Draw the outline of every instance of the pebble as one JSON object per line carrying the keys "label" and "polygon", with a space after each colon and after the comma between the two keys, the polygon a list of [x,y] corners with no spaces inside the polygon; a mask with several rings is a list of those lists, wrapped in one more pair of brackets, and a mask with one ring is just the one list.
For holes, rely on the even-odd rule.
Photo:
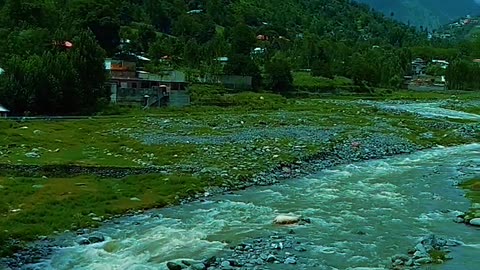
{"label": "pebble", "polygon": [[480,226],[480,218],[473,218],[475,219],[471,219],[469,222],[470,225],[479,226]]}

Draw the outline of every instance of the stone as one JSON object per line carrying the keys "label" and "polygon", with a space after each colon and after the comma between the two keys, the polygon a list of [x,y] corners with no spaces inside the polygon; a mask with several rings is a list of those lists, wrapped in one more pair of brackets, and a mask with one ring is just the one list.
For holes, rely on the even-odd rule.
{"label": "stone", "polygon": [[476,226],[480,226],[480,218],[473,218],[475,219],[471,219],[469,222],[470,225]]}
{"label": "stone", "polygon": [[24,155],[28,158],[39,158],[41,157],[40,154],[33,152],[29,152]]}
{"label": "stone", "polygon": [[100,222],[103,220],[99,217],[92,217],[91,219],[94,221]]}
{"label": "stone", "polygon": [[447,240],[445,245],[448,246],[461,246],[462,244],[462,242],[455,240],[454,240],[451,239]]}
{"label": "stone", "polygon": [[90,235],[88,238],[89,242],[93,244],[93,243],[97,243],[105,241],[105,239],[103,235],[102,234],[96,233],[97,234]]}
{"label": "stone", "polygon": [[454,218],[453,222],[454,221],[456,223],[464,223],[465,222],[464,218],[463,218],[459,216],[459,217]]}
{"label": "stone", "polygon": [[215,256],[213,256],[209,258],[203,261],[203,262],[206,266],[207,267],[211,266],[211,265],[215,264],[215,263],[217,259]]}
{"label": "stone", "polygon": [[130,201],[140,201],[142,200],[136,197],[132,197],[131,199],[130,197]]}
{"label": "stone", "polygon": [[416,259],[428,257],[428,254],[426,252],[416,251],[413,255],[414,259]]}
{"label": "stone", "polygon": [[395,261],[391,264],[394,266],[399,266],[404,264],[404,262],[403,261],[398,259],[398,260]]}
{"label": "stone", "polygon": [[196,264],[192,264],[190,267],[190,269],[195,270],[205,270],[208,268],[204,265],[206,264],[200,263],[194,263]]}
{"label": "stone", "polygon": [[176,263],[172,262],[167,262],[167,264],[166,264],[168,269],[171,270],[182,270],[182,266]]}
{"label": "stone", "polygon": [[222,267],[230,267],[231,266],[229,261],[222,261],[221,264]]}
{"label": "stone", "polygon": [[393,261],[391,262],[394,262],[398,260],[400,260],[404,262],[405,262],[411,259],[410,258],[408,255],[402,254],[398,254],[393,256],[392,256],[391,260]]}
{"label": "stone", "polygon": [[300,222],[301,218],[300,216],[288,215],[278,215],[274,220],[273,222],[276,224],[285,225],[298,224],[296,223]]}
{"label": "stone", "polygon": [[296,264],[297,262],[297,260],[293,257],[289,257],[285,259],[284,264]]}
{"label": "stone", "polygon": [[90,241],[86,238],[81,238],[76,242],[80,245],[89,245],[90,243]]}
{"label": "stone", "polygon": [[427,257],[423,258],[420,258],[414,261],[417,263],[420,264],[428,264],[432,263],[432,262],[431,258]]}
{"label": "stone", "polygon": [[267,256],[266,260],[268,263],[272,263],[276,261],[277,259],[275,256],[270,254],[270,255]]}
{"label": "stone", "polygon": [[420,243],[419,243],[415,246],[415,250],[417,250],[419,252],[423,253],[427,253],[427,251],[424,245]]}

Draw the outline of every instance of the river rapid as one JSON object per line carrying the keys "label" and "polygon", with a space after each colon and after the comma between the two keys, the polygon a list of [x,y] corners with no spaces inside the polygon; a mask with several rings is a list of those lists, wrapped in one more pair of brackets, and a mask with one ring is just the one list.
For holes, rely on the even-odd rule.
{"label": "river rapid", "polygon": [[[379,160],[375,160],[334,167],[304,178],[287,180],[273,186],[252,188],[242,191],[211,197],[205,200],[184,205],[152,211],[133,217],[126,217],[106,224],[97,231],[107,237],[105,242],[85,246],[76,244],[73,238],[65,247],[56,249],[52,256],[35,265],[25,266],[26,269],[166,269],[166,262],[187,259],[201,260],[211,256],[229,256],[225,248],[259,237],[268,237],[275,233],[285,234],[293,229],[296,241],[305,243],[306,251],[296,254],[298,261],[297,265],[271,264],[260,266],[255,269],[346,269],[354,267],[387,267],[390,263],[389,258],[395,254],[404,253],[414,246],[418,238],[430,233],[446,238],[461,241],[465,245],[451,249],[453,259],[442,265],[429,266],[424,269],[479,270],[480,230],[476,228],[452,222],[456,216],[469,208],[470,203],[464,196],[464,192],[454,186],[461,182],[480,175],[480,144],[471,144],[449,148],[440,148]],[[274,217],[281,213],[291,213],[310,218],[312,223],[294,227],[282,227],[271,224]]]}

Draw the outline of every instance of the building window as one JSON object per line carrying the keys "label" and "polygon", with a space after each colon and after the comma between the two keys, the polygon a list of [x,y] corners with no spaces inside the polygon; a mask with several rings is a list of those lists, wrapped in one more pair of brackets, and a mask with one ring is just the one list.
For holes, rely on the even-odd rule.
{"label": "building window", "polygon": [[137,87],[137,83],[136,82],[132,82],[131,85],[131,87],[136,89]]}
{"label": "building window", "polygon": [[146,82],[141,82],[141,88],[144,89],[150,88],[149,82],[148,81]]}

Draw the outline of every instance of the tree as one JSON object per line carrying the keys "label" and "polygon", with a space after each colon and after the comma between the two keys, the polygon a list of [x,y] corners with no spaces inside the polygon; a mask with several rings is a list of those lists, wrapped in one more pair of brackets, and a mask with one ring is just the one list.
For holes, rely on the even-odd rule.
{"label": "tree", "polygon": [[229,57],[229,60],[224,68],[224,73],[232,75],[251,76],[252,78],[252,85],[254,89],[258,89],[261,84],[261,79],[262,79],[260,70],[256,63],[252,60],[250,56],[239,54],[234,54]]}
{"label": "tree", "polygon": [[240,24],[232,28],[230,32],[231,36],[231,41],[232,53],[237,54],[249,55],[256,42],[255,33],[245,24]]}
{"label": "tree", "polygon": [[23,114],[26,110],[36,114],[59,114],[90,113],[98,109],[98,106],[107,101],[109,94],[105,86],[106,76],[103,64],[104,56],[104,51],[100,48],[91,32],[80,32],[73,40],[74,48],[70,50],[58,48],[47,51],[40,55],[32,55],[22,58],[16,55],[4,63],[5,74],[0,76],[0,97],[15,114]]}
{"label": "tree", "polygon": [[267,76],[267,84],[269,88],[278,93],[285,93],[293,89],[293,77],[291,72],[291,68],[289,60],[283,56],[279,55],[274,56],[270,62],[266,64],[265,69]]}
{"label": "tree", "polygon": [[151,44],[156,40],[156,33],[153,28],[149,25],[141,25],[141,26],[138,31],[138,41],[143,52],[148,52]]}
{"label": "tree", "polygon": [[82,30],[89,29],[93,32],[100,46],[106,51],[108,55],[113,55],[120,43],[120,22],[118,17],[120,12],[117,3],[111,0],[74,0],[69,5],[69,18],[75,18],[76,27]]}

